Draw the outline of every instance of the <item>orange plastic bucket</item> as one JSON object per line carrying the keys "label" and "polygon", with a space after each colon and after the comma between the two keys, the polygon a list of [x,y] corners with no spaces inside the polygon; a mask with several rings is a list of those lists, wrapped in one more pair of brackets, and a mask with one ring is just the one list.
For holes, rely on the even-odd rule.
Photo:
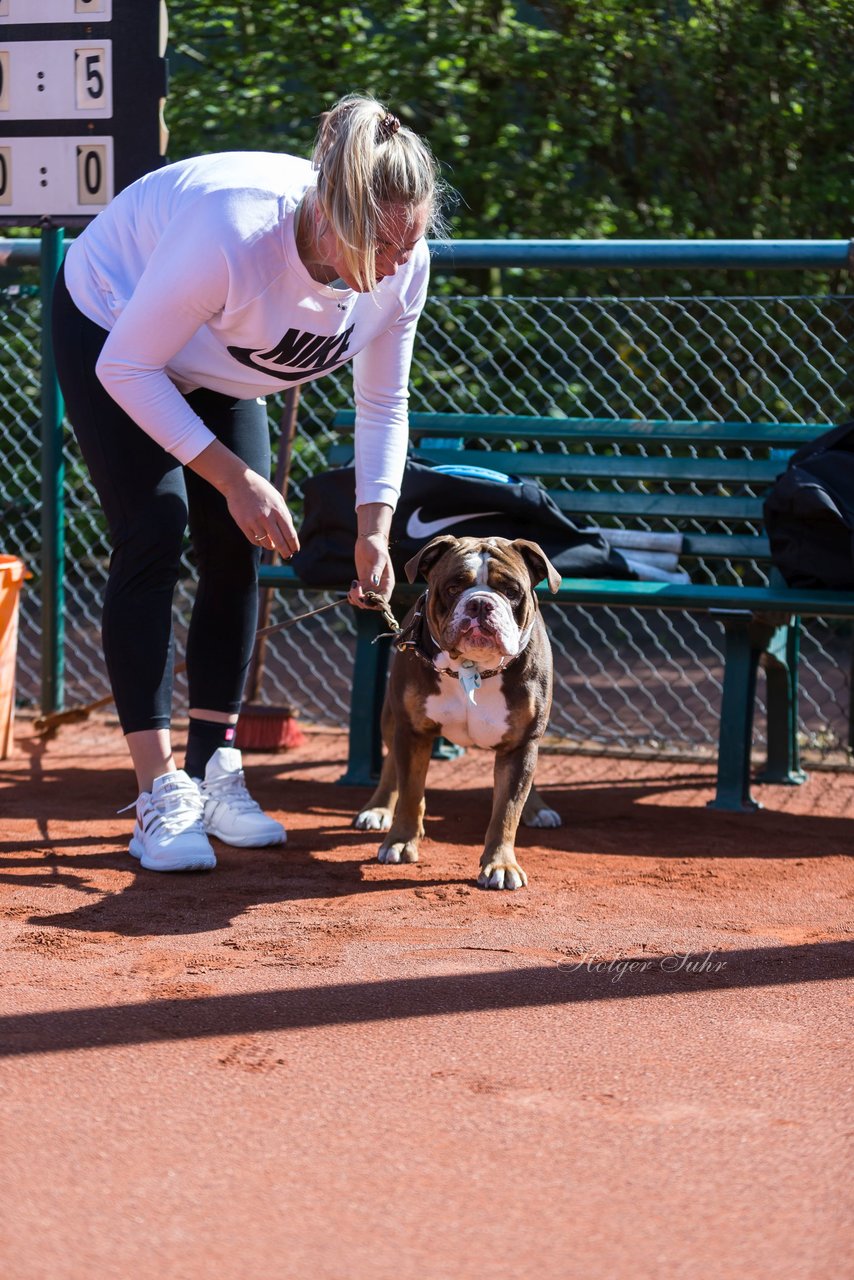
{"label": "orange plastic bucket", "polygon": [[11,754],[13,738],[14,720],[19,601],[20,585],[26,575],[25,565],[16,557],[0,555],[0,759],[5,759]]}

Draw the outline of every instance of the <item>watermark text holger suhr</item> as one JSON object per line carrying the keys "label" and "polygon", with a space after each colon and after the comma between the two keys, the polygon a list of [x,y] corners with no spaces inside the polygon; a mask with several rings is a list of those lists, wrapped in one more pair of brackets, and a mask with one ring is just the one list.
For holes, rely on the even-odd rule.
{"label": "watermark text holger suhr", "polygon": [[688,974],[717,973],[726,967],[726,960],[716,958],[713,950],[703,955],[687,952],[661,956],[639,957],[616,957],[608,959],[591,953],[559,962],[558,967],[561,971],[573,973],[583,972],[607,976],[613,982],[618,982],[628,974],[646,973],[652,971],[671,974],[683,973]]}

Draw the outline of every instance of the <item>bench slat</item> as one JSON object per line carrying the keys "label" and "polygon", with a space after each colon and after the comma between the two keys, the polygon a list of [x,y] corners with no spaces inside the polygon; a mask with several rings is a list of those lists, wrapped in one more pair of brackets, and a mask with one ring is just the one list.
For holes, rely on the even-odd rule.
{"label": "bench slat", "polygon": [[[480,466],[506,474],[524,476],[602,478],[714,483],[735,485],[753,482],[770,485],[784,468],[779,460],[645,457],[635,456],[605,457],[579,453],[575,454],[493,451],[462,451],[454,454],[452,465]],[[448,464],[447,451],[419,447],[415,457],[432,465]]]}
{"label": "bench slat", "polygon": [[600,492],[552,490],[551,495],[558,507],[569,514],[586,515],[590,514],[623,517],[643,517],[651,519],[681,519],[747,521],[762,522],[762,499],[694,495],[648,494],[618,494],[611,492]]}
{"label": "bench slat", "polygon": [[[477,466],[511,475],[526,476],[631,479],[658,481],[717,483],[724,485],[771,484],[783,468],[780,460],[764,459],[672,458],[631,456],[605,457],[582,454],[543,454],[531,452],[484,451],[465,450],[453,453],[453,465]],[[414,459],[432,465],[449,465],[448,451],[419,447]],[[335,466],[348,466],[353,460],[352,444],[333,445],[328,452],[329,462]]]}
{"label": "bench slat", "polygon": [[623,582],[618,580],[564,579],[557,594],[553,596],[544,585],[536,590],[544,603],[550,601],[594,605],[631,605],[635,607],[697,610],[704,611],[775,613],[788,615],[849,617],[854,615],[854,593],[829,591],[802,591],[785,588],[748,586],[737,588],[709,585],[648,582]]}
{"label": "bench slat", "polygon": [[[409,416],[411,437],[432,436],[525,440],[586,440],[691,442],[700,445],[726,444],[765,445],[769,447],[794,449],[831,428],[832,423],[820,424],[753,422],[684,421],[562,418],[507,415],[429,413],[411,412]],[[354,410],[341,410],[334,415],[333,426],[339,430],[352,430],[355,422]]]}
{"label": "bench slat", "polygon": [[683,534],[683,557],[694,557],[702,559],[720,559],[770,561],[771,557],[769,540],[764,536],[716,534]]}
{"label": "bench slat", "polygon": [[[536,590],[542,602],[588,604],[710,611],[736,611],[813,616],[854,616],[854,592],[806,591],[785,588],[752,586],[732,587],[685,583],[639,582],[611,579],[580,579],[564,578],[558,592],[553,595],[543,583]],[[302,583],[290,565],[261,566],[260,577],[262,585],[310,591],[326,590],[346,592],[349,584],[341,584],[340,589],[311,587]],[[401,595],[415,598],[423,589],[423,584],[400,583],[397,588]]]}

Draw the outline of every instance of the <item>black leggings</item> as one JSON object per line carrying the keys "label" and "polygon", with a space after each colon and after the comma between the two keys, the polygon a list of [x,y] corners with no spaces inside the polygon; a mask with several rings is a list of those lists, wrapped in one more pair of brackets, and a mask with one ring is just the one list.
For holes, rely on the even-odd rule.
{"label": "black leggings", "polygon": [[[61,271],[56,283],[52,321],[57,370],[69,417],[110,527],[112,550],[102,618],[103,647],[120,722],[125,733],[170,726],[174,656],[172,607],[185,531],[188,525],[198,568],[198,586],[188,634],[186,659],[191,707],[230,713],[238,712],[257,623],[259,549],[250,543],[229,515],[224,496],[153,441],[111,398],[97,378],[94,367],[108,333],[85,317],[71,300]],[[240,400],[204,389],[187,394],[188,403],[222,443],[265,478],[270,475],[270,440],[265,405],[257,400]]]}

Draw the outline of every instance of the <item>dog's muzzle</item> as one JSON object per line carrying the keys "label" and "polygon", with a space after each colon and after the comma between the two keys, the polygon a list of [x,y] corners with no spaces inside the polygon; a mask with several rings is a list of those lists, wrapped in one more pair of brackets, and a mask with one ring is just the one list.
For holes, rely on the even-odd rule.
{"label": "dog's muzzle", "polygon": [[512,607],[506,598],[494,590],[470,589],[464,593],[456,603],[446,631],[454,644],[460,642],[482,645],[490,645],[508,655],[513,655],[518,651],[519,639],[519,629],[514,617]]}

